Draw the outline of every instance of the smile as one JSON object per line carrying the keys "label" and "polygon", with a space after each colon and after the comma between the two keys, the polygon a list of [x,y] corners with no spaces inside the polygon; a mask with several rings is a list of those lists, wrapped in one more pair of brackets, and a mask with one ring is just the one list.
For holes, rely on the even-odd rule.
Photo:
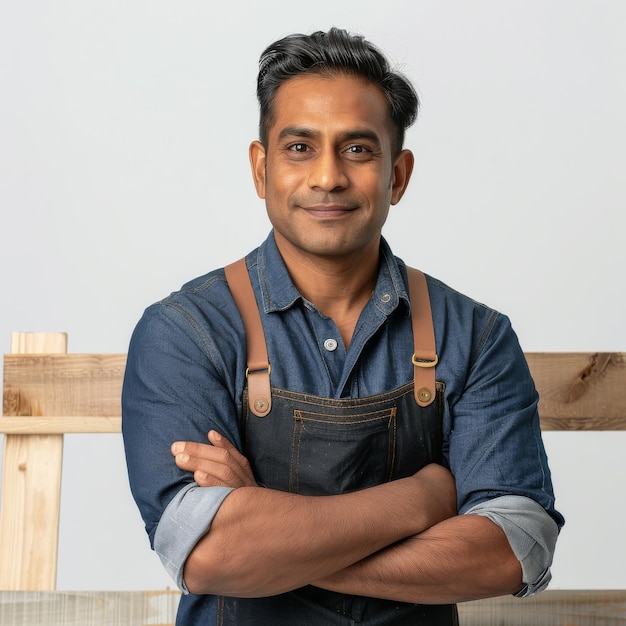
{"label": "smile", "polygon": [[319,218],[332,218],[345,216],[355,210],[355,207],[351,207],[342,205],[319,205],[305,206],[301,207],[305,212],[312,216]]}

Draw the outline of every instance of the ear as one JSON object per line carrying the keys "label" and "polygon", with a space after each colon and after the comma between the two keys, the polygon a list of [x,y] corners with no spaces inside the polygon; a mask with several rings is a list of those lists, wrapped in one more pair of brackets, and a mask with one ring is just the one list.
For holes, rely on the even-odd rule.
{"label": "ear", "polygon": [[266,155],[265,148],[260,141],[253,141],[249,148],[249,156],[254,183],[257,194],[261,199],[265,199],[265,184],[266,178],[265,174],[266,164]]}
{"label": "ear", "polygon": [[398,203],[404,194],[409,182],[413,170],[414,162],[414,156],[411,151],[406,149],[401,151],[394,161],[391,185],[391,204],[394,205]]}

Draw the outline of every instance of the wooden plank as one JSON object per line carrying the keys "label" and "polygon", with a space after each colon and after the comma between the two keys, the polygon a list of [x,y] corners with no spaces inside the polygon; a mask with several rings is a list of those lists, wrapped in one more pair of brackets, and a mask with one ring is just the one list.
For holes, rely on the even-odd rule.
{"label": "wooden plank", "polygon": [[[61,474],[62,469],[63,435],[5,435],[2,480],[2,504],[0,515],[0,588],[8,590],[53,590],[56,585]],[[67,336],[63,333],[27,335],[13,333],[11,345],[14,349],[44,352],[65,351],[67,347]]]}
{"label": "wooden plank", "polygon": [[615,352],[613,353],[527,353],[526,357],[540,395],[539,411],[543,430],[626,430],[626,353]]}
{"label": "wooden plank", "polygon": [[95,416],[70,416],[36,417],[31,416],[21,417],[0,417],[0,434],[71,434],[121,433],[121,417]]}
{"label": "wooden plank", "polygon": [[117,417],[121,415],[121,390],[126,358],[125,354],[78,354],[48,355],[5,355],[4,366],[3,415],[8,416],[108,416]]}
{"label": "wooden plank", "polygon": [[10,340],[10,352],[13,354],[27,354],[58,353],[63,354],[67,352],[67,344],[68,338],[66,333],[59,332],[55,333],[31,332],[12,332]]}
{"label": "wooden plank", "polygon": [[579,590],[549,590],[529,598],[519,599],[512,596],[508,596],[458,604],[460,622],[461,626],[624,626],[626,622],[626,590],[599,590],[595,591]]}
{"label": "wooden plank", "polygon": [[[14,626],[35,626],[39,624],[49,626],[173,626],[180,596],[179,592],[171,590],[146,592],[142,591],[50,592],[14,592],[0,591],[0,624],[10,624]],[[458,604],[461,626],[623,626],[626,622],[626,591],[620,590],[550,590],[524,600],[508,596]]]}
{"label": "wooden plank", "polygon": [[[5,362],[3,406],[5,415],[85,416],[108,416],[117,417],[121,414],[120,401],[122,381],[126,358],[125,354],[70,354],[66,355],[23,356],[6,355]],[[626,353],[526,353],[527,359],[540,395],[540,411],[543,430],[626,430]]]}
{"label": "wooden plank", "polygon": [[166,590],[162,591],[100,591],[78,592],[63,591],[49,592],[36,592],[0,591],[0,624],[17,626],[173,626],[180,595],[178,591]]}

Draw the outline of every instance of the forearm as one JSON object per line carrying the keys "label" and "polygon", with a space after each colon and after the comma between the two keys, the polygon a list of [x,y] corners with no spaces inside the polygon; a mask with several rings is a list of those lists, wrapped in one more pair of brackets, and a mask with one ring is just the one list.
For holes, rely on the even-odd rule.
{"label": "forearm", "polygon": [[426,604],[452,603],[513,593],[522,587],[521,567],[511,549],[503,531],[488,519],[474,515],[461,515],[446,520],[419,534],[379,552],[345,569],[314,583],[323,588],[343,593],[363,595],[393,600]]}
{"label": "forearm", "polygon": [[[423,474],[389,483],[358,492],[336,496],[318,497],[303,496],[253,487],[237,489],[226,498],[212,522],[211,529],[198,543],[187,559],[184,576],[187,587],[194,593],[208,593],[248,597],[275,595],[296,588],[344,569],[389,545],[420,532],[454,513],[448,504],[449,494],[442,495],[440,503],[426,507],[418,503],[437,498],[436,482],[422,469]],[[437,476],[446,469],[438,468],[432,470]]]}

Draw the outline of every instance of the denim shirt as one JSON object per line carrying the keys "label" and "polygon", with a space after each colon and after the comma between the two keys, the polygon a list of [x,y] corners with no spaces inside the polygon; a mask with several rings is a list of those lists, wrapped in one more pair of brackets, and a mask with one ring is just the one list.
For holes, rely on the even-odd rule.
{"label": "denim shirt", "polygon": [[[199,539],[209,530],[211,521],[230,488],[198,488],[190,474],[177,468],[169,449],[174,440],[205,441],[210,428],[221,433],[242,449],[238,427],[246,369],[246,345],[243,325],[220,268],[186,284],[182,289],[148,308],[137,325],[130,344],[122,397],[124,439],[131,490],[143,517],[151,544],[183,592],[182,569],[186,558]],[[563,518],[555,509],[553,490],[537,412],[538,396],[517,338],[507,317],[462,295],[437,280],[427,276],[438,353],[437,380],[445,383],[444,432],[444,456],[456,481],[459,513],[483,514],[503,528],[523,569],[526,595],[546,586],[554,547]],[[400,387],[413,379],[413,342],[405,266],[381,239],[379,274],[372,297],[362,312],[347,351],[335,324],[296,290],[270,232],[265,243],[245,257],[265,330],[273,386],[329,398],[354,398],[374,395]]]}

